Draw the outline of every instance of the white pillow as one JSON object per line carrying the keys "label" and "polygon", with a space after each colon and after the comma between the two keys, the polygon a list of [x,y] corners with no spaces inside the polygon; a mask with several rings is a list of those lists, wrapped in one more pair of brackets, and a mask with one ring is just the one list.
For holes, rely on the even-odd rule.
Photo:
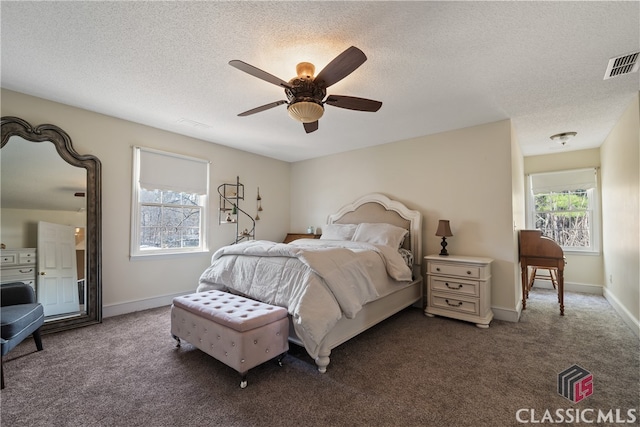
{"label": "white pillow", "polygon": [[327,224],[323,229],[320,239],[333,240],[351,240],[356,230],[357,224]]}
{"label": "white pillow", "polygon": [[362,223],[358,225],[352,240],[356,241],[389,246],[398,249],[403,243],[408,231],[404,228],[384,223]]}

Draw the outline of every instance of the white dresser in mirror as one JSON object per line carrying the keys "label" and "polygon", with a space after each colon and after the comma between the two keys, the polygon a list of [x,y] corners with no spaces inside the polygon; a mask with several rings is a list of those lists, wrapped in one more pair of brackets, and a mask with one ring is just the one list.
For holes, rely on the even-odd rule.
{"label": "white dresser in mirror", "polygon": [[37,257],[35,248],[20,248],[18,249],[2,249],[0,258],[1,264],[0,283],[22,282],[28,284],[33,287],[34,291],[36,290],[36,279]]}

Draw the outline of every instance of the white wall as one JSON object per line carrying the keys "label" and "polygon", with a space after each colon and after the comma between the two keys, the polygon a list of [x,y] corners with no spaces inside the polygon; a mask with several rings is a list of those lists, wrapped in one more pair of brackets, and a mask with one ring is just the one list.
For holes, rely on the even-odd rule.
{"label": "white wall", "polygon": [[104,316],[169,303],[171,296],[194,291],[201,273],[209,264],[211,253],[196,254],[158,259],[129,260],[130,213],[132,177],[132,146],[139,145],[210,160],[212,162],[210,187],[211,193],[210,215],[211,225],[210,244],[212,251],[232,241],[234,237],[235,227],[217,224],[217,210],[219,206],[216,189],[223,182],[235,183],[237,175],[245,185],[245,203],[240,206],[255,215],[257,186],[259,185],[263,209],[257,227],[257,239],[281,240],[289,229],[290,163],[283,162],[149,127],[2,89],[1,116],[19,116],[33,125],[49,123],[59,126],[71,136],[76,152],[98,156],[102,163],[103,204],[102,209],[103,224],[102,265]]}
{"label": "white wall", "polygon": [[[527,174],[594,167],[600,167],[600,149],[590,149],[535,156],[524,157],[525,174]],[[566,287],[570,289],[573,287],[584,290],[595,287],[600,288],[604,285],[603,260],[603,252],[597,255],[587,254],[565,253],[567,261],[564,273]],[[599,184],[600,188],[602,194],[602,184]],[[599,232],[602,236],[602,226]]]}
{"label": "white wall", "polygon": [[37,225],[38,221],[42,221],[82,228],[86,226],[86,216],[84,212],[57,211],[47,210],[37,210],[11,209],[1,208],[1,220],[0,237],[3,244],[5,244],[7,249],[22,248],[35,248],[37,245]]}
{"label": "white wall", "polygon": [[636,96],[605,141],[601,148],[603,223],[604,274],[606,287],[605,296],[618,310],[637,335],[640,336],[640,229],[639,225],[640,209],[640,96]]}
{"label": "white wall", "polygon": [[515,282],[516,258],[513,243],[513,204],[511,127],[509,120],[362,149],[315,159],[293,163],[291,173],[291,231],[302,232],[310,225],[320,228],[326,223],[327,216],[358,197],[371,192],[380,192],[423,213],[423,250],[426,255],[440,251],[440,239],[434,235],[439,219],[449,219],[454,236],[448,239],[448,249],[451,254],[484,256],[494,258],[492,304],[497,318],[516,321],[518,317],[516,304],[519,281]]}
{"label": "white wall", "polygon": [[[512,153],[511,162],[512,184],[513,233],[512,240],[514,255],[514,264],[519,267],[519,230],[526,228],[525,195],[524,166],[524,160],[516,135],[515,130],[512,125],[511,130],[511,149]],[[522,308],[522,286],[521,271],[516,268],[514,272],[514,282],[519,285],[516,290],[514,303],[519,314]]]}

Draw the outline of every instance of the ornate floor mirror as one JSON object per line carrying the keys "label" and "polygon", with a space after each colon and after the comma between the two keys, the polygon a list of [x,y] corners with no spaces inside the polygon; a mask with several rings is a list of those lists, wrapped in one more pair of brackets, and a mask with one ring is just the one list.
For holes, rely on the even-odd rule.
{"label": "ornate floor mirror", "polygon": [[46,333],[89,325],[101,322],[102,315],[101,262],[101,163],[95,156],[76,153],[68,134],[57,126],[49,124],[34,126],[17,117],[1,117],[1,168],[0,236],[2,240],[2,282],[23,281],[35,287],[37,299],[45,307],[45,322],[42,331]]}

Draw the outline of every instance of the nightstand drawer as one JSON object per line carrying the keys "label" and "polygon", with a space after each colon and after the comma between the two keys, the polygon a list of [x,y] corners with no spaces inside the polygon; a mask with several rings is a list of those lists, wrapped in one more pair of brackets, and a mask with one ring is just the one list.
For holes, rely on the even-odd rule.
{"label": "nightstand drawer", "polygon": [[440,291],[455,294],[456,296],[460,296],[464,295],[472,297],[479,297],[479,290],[480,286],[479,282],[460,280],[450,280],[446,278],[437,276],[430,276],[430,290],[436,292]]}
{"label": "nightstand drawer", "polygon": [[1,264],[4,265],[13,265],[17,264],[17,254],[13,253],[14,254],[8,254],[4,255],[4,253],[1,258]]}
{"label": "nightstand drawer", "polygon": [[2,281],[6,283],[8,281],[19,281],[26,280],[35,279],[36,273],[35,267],[27,266],[22,267],[18,267],[6,268],[2,270]]}
{"label": "nightstand drawer", "polygon": [[35,252],[23,252],[19,254],[19,264],[35,264],[36,259],[36,255]]}
{"label": "nightstand drawer", "polygon": [[479,315],[480,313],[478,301],[477,299],[469,298],[464,298],[447,296],[443,294],[434,294],[432,293],[430,297],[430,305],[433,307],[463,313],[474,315]]}
{"label": "nightstand drawer", "polygon": [[429,263],[430,268],[429,273],[433,274],[446,275],[456,276],[461,277],[480,278],[480,267],[474,266],[455,265],[443,263]]}

